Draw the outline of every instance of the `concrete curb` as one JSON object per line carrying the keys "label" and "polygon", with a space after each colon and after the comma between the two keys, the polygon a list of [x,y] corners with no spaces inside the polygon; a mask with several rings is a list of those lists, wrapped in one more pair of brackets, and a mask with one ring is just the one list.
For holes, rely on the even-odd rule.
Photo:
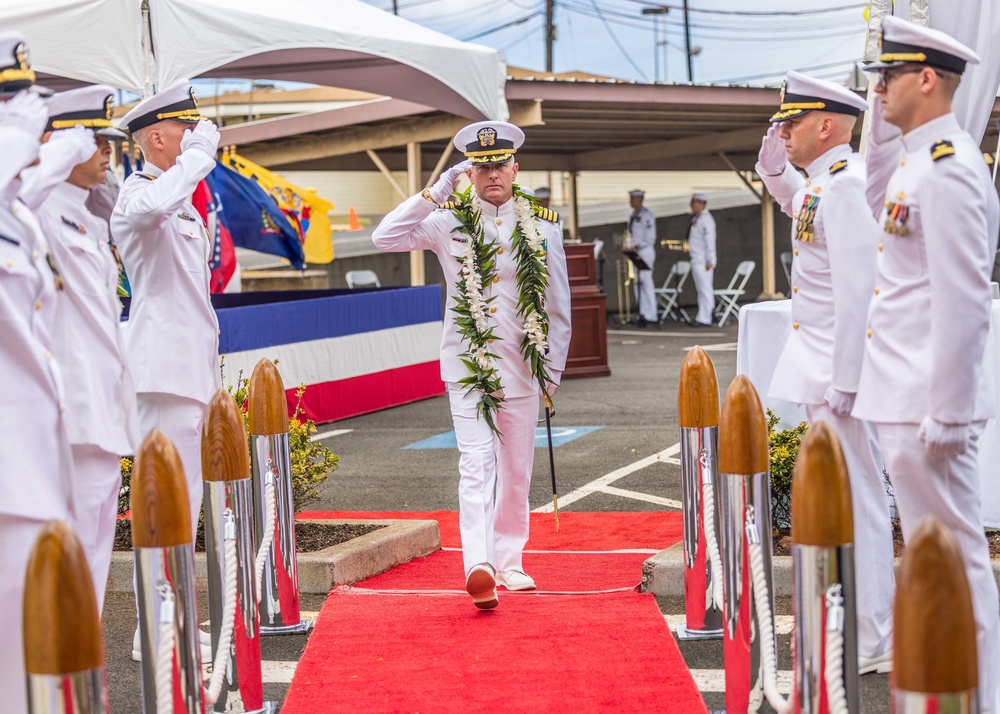
{"label": "concrete curb", "polygon": [[[679,542],[644,561],[642,572],[641,591],[663,596],[684,596],[684,578],[683,543]],[[775,597],[791,597],[791,582],[792,560],[791,556],[773,556],[773,561]],[[991,562],[995,578],[1000,586],[1000,559],[993,559]],[[897,557],[895,563],[898,570],[900,561]]]}
{"label": "concrete curb", "polygon": [[[340,520],[311,520],[302,522],[338,524],[360,524],[385,525],[381,529],[313,553],[301,553],[297,556],[300,593],[325,594],[337,584],[351,584],[385,571],[397,565],[440,549],[440,537],[437,520],[368,520],[344,519]],[[112,556],[108,587],[108,592],[133,592],[133,552],[115,551]],[[205,553],[195,553],[195,564],[197,584],[199,592],[207,592],[207,564]]]}

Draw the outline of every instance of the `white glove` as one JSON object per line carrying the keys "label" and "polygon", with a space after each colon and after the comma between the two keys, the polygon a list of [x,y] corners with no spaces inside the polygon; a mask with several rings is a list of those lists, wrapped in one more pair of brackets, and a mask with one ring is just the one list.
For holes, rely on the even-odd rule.
{"label": "white glove", "polygon": [[893,140],[901,136],[902,132],[898,127],[888,122],[884,119],[881,95],[876,94],[871,105],[872,118],[870,126],[870,140],[877,144],[884,144]]}
{"label": "white glove", "polygon": [[214,160],[219,145],[220,135],[216,126],[212,121],[203,120],[198,122],[192,130],[186,131],[181,140],[180,146],[182,154],[188,150],[201,151]]}
{"label": "white glove", "polygon": [[970,436],[970,430],[968,424],[951,425],[941,423],[929,416],[925,416],[921,423],[918,432],[918,437],[923,444],[928,455],[936,459],[952,458],[966,452]]}
{"label": "white glove", "polygon": [[43,99],[37,93],[22,91],[6,102],[0,104],[0,126],[19,130],[36,138],[40,138],[44,132],[48,117],[48,111]]}
{"label": "white glove", "polygon": [[853,408],[855,401],[856,393],[845,393],[831,386],[827,388],[824,396],[824,400],[834,414],[838,416],[849,416]]}
{"label": "white glove", "polygon": [[765,173],[772,176],[781,175],[784,171],[788,160],[786,147],[784,139],[780,135],[782,123],[774,123],[763,138],[758,157],[759,164]]}
{"label": "white glove", "polygon": [[71,128],[52,132],[48,141],[41,149],[40,154],[42,161],[51,160],[57,155],[65,158],[71,167],[89,160],[98,150],[94,133],[91,129],[79,125]]}
{"label": "white glove", "polygon": [[454,191],[462,174],[467,170],[472,167],[471,161],[465,160],[443,172],[438,179],[428,191],[430,196],[436,204],[441,204],[445,203]]}

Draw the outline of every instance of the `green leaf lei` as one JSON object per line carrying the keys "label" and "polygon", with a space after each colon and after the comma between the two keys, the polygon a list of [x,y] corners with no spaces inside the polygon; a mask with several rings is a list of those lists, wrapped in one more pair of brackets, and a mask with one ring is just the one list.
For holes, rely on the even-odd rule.
{"label": "green leaf lei", "polygon": [[[451,210],[460,224],[451,231],[469,236],[465,254],[455,259],[462,265],[454,305],[451,309],[455,314],[454,322],[467,349],[459,356],[471,374],[459,382],[468,388],[467,393],[477,389],[482,395],[476,410],[493,432],[502,436],[495,423],[496,413],[505,401],[499,372],[496,366],[497,355],[491,351],[490,345],[501,338],[493,334],[494,326],[490,324],[488,306],[496,297],[483,297],[484,286],[492,285],[496,274],[496,255],[500,245],[485,240],[478,200],[471,186],[463,192],[455,193],[457,206]],[[513,256],[516,264],[516,283],[518,290],[517,311],[523,322],[525,334],[519,349],[548,403],[547,387],[553,382],[546,367],[548,316],[544,306],[549,274],[546,263],[546,246],[538,230],[535,200],[514,185],[515,212],[518,218],[512,237]]]}

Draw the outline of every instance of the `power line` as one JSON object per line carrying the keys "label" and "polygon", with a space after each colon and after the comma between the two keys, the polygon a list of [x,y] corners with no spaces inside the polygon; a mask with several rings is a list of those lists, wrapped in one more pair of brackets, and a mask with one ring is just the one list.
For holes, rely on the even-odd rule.
{"label": "power line", "polygon": [[647,83],[650,79],[635,62],[618,39],[610,25],[597,5],[596,0],[590,0],[600,20],[623,56]]}
{"label": "power line", "polygon": [[511,21],[498,26],[494,26],[482,31],[466,37],[461,40],[466,42],[471,41],[526,22],[540,15],[541,11],[537,11],[528,15]]}
{"label": "power line", "polygon": [[[849,10],[862,11],[867,5],[862,3],[860,4],[846,5],[808,10],[782,11],[725,10],[689,7],[687,12],[695,12],[707,14],[755,17],[800,16],[818,15],[845,11]],[[673,10],[679,10],[683,12],[683,8],[675,5],[664,5],[652,3],[648,0],[629,0],[635,3],[652,7],[667,7]]]}
{"label": "power line", "polygon": [[[733,83],[773,77],[784,76],[787,72],[787,68],[779,71],[718,80],[712,80],[715,82],[726,82]],[[796,71],[805,72],[828,69],[848,65],[854,66],[854,60],[845,60],[841,61],[826,63],[803,67],[796,69]]]}

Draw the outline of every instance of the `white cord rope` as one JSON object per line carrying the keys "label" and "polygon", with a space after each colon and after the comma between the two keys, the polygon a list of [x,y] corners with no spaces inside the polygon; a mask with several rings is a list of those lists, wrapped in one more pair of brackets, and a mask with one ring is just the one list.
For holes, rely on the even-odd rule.
{"label": "white cord rope", "polygon": [[778,692],[777,679],[776,644],[769,595],[764,570],[762,549],[754,517],[754,506],[748,505],[746,511],[746,532],[752,581],[760,636],[760,650],[762,669],[762,681],[764,694],[772,708],[779,714],[788,714],[794,706],[792,700],[787,700]]}
{"label": "white cord rope", "polygon": [[844,616],[842,584],[836,583],[826,591],[826,623],[825,668],[824,672],[827,691],[827,701],[830,714],[849,714],[843,674]]}
{"label": "white cord rope", "polygon": [[702,498],[703,517],[713,588],[713,597],[715,608],[721,611],[724,605],[722,567],[720,550],[716,536],[715,521],[715,512],[712,472],[707,453],[704,449],[698,459],[701,466]]}
{"label": "white cord rope", "polygon": [[159,625],[159,647],[157,652],[155,677],[156,685],[156,714],[173,714],[174,710],[173,703],[174,688],[173,673],[173,667],[175,643],[175,606],[173,592],[169,584],[161,581],[158,587],[158,591],[162,599],[160,610]]}
{"label": "white cord rope", "polygon": [[206,689],[206,704],[211,707],[218,701],[228,670],[236,609],[237,577],[237,567],[235,521],[233,511],[228,507],[223,513],[225,521],[224,531],[225,543],[225,577],[223,618],[219,643],[214,658],[212,674]]}
{"label": "white cord rope", "polygon": [[256,557],[255,566],[256,597],[259,604],[262,596],[262,582],[266,559],[274,538],[276,518],[275,491],[275,481],[276,473],[270,465],[264,476],[265,513],[264,522],[264,531],[259,550]]}

